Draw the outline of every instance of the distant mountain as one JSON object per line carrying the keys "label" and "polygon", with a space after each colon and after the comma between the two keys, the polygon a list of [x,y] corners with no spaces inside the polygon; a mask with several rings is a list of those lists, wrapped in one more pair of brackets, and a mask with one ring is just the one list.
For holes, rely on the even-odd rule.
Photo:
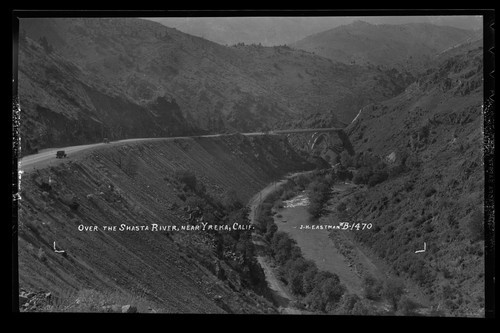
{"label": "distant mountain", "polygon": [[400,25],[390,25],[386,24],[376,25],[361,21],[356,22],[312,35],[290,45],[291,47],[311,52],[336,61],[348,64],[369,64],[391,68],[396,68],[414,73],[431,63],[434,56],[446,49],[481,37],[479,31],[466,30],[452,27],[434,25],[425,23],[412,23]]}
{"label": "distant mountain", "polygon": [[339,120],[346,122],[351,120],[362,106],[389,98],[404,90],[413,78],[407,74],[392,70],[386,71],[372,67],[335,63],[325,58],[288,47],[269,47],[241,45],[226,47],[147,20],[124,18],[103,19],[75,18],[59,19],[22,19],[20,26],[19,73],[19,95],[21,108],[23,112],[22,143],[26,151],[49,146],[94,142],[106,137],[113,139],[133,137],[180,135],[230,130],[249,131],[267,128],[285,119],[289,120],[313,113],[335,113]]}
{"label": "distant mountain", "polygon": [[[362,17],[344,16],[317,16],[313,17],[301,16],[279,16],[275,14],[275,16],[247,17],[168,17],[148,18],[148,20],[155,21],[189,34],[204,38],[217,43],[230,45],[239,43],[252,44],[261,44],[265,46],[273,46],[293,43],[310,35],[335,28],[341,25],[346,25],[358,20],[373,24],[393,24],[426,23],[469,30],[477,30],[482,29],[482,16],[366,16]],[[318,15],[329,15],[324,12],[318,12]],[[342,11],[335,14],[342,15]]]}

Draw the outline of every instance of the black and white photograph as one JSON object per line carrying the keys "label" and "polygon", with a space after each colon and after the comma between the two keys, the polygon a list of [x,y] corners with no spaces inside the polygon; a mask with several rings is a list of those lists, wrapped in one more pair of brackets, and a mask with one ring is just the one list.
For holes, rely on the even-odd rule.
{"label": "black and white photograph", "polygon": [[495,237],[492,163],[494,146],[491,119],[494,112],[494,87],[491,83],[494,10],[436,12],[270,11],[223,12],[13,11],[13,86],[12,91],[13,189],[13,313],[118,313],[122,316],[180,314],[284,316],[415,317],[486,318],[494,316],[494,263]]}

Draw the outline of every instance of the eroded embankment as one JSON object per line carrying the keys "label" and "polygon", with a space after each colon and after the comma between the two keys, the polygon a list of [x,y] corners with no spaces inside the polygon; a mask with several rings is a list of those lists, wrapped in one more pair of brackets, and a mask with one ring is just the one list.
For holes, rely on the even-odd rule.
{"label": "eroded embankment", "polygon": [[[119,293],[141,300],[153,308],[167,312],[194,312],[205,313],[228,312],[274,312],[270,304],[243,283],[234,269],[214,255],[214,237],[200,231],[151,231],[151,224],[183,226],[191,221],[194,210],[183,191],[173,179],[177,170],[188,170],[194,173],[198,184],[202,183],[211,197],[220,198],[232,188],[241,202],[247,202],[251,196],[268,183],[288,172],[310,167],[289,147],[287,141],[274,137],[260,137],[248,138],[238,135],[224,137],[133,143],[118,147],[108,146],[82,153],[79,157],[55,166],[23,174],[19,205],[18,263],[20,288],[46,291],[63,298],[85,289]],[[149,226],[150,230],[120,231],[121,224],[128,226]],[[83,226],[97,226],[97,231],[78,231]],[[105,231],[103,226],[117,226],[117,231]],[[54,241],[57,250],[65,250],[65,255],[54,252]]]}

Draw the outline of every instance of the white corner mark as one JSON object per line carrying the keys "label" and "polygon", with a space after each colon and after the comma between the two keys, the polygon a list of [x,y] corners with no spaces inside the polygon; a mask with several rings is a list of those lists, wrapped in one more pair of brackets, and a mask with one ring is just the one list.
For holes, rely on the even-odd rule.
{"label": "white corner mark", "polygon": [[424,249],[423,250],[419,250],[415,251],[415,253],[419,253],[427,251],[426,250],[426,244],[424,241]]}
{"label": "white corner mark", "polygon": [[54,240],[53,246],[54,252],[59,253],[65,253],[65,251],[63,250],[58,250],[56,246],[56,242]]}

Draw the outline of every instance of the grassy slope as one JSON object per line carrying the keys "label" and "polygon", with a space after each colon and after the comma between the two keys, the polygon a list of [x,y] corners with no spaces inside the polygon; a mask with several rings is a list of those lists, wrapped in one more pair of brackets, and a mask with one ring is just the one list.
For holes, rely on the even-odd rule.
{"label": "grassy slope", "polygon": [[[351,201],[351,209],[358,212],[355,217],[363,221],[373,221],[375,227],[369,232],[356,234],[358,240],[370,246],[375,253],[386,260],[395,272],[406,278],[410,278],[426,290],[436,306],[450,315],[478,315],[484,306],[484,241],[475,239],[468,227],[474,211],[483,211],[484,181],[482,154],[483,135],[482,128],[482,48],[476,45],[442,56],[437,66],[431,69],[401,95],[388,101],[365,108],[351,134],[357,152],[370,151],[383,157],[395,151],[399,159],[404,153],[408,154],[409,171],[371,188],[366,193]],[[427,242],[427,252],[415,255],[414,251],[422,248],[423,242]],[[428,129],[426,138],[421,135]]]}
{"label": "grassy slope", "polygon": [[[105,232],[101,231],[77,232],[78,225],[149,225],[154,222],[161,225],[186,224],[189,216],[186,205],[178,196],[181,192],[171,179],[174,171],[180,168],[192,170],[213,196],[218,197],[228,189],[234,189],[243,202],[247,200],[271,179],[291,170],[306,166],[280,140],[265,138],[246,139],[240,135],[215,139],[184,140],[176,142],[130,144],[116,149],[105,147],[94,152],[83,153],[81,158],[53,167],[32,172],[23,176],[19,216],[19,269],[20,287],[29,290],[40,289],[52,292],[54,296],[62,297],[83,289],[95,289],[105,293],[119,291],[147,301],[155,308],[167,312],[180,312],[213,313],[226,311],[259,313],[268,311],[269,304],[254,293],[242,287],[235,272],[226,264],[217,260],[213,253],[213,237],[196,231],[172,233],[144,231]],[[217,262],[225,268],[228,278],[224,283],[214,276]],[[67,257],[54,253],[52,248],[54,242],[68,253]],[[74,198],[81,204],[76,211],[68,206],[68,198]],[[52,190],[41,189],[50,177]],[[130,165],[134,165],[135,176],[126,173]],[[222,296],[222,304],[215,301],[217,295]],[[119,168],[120,155],[125,166]]]}

